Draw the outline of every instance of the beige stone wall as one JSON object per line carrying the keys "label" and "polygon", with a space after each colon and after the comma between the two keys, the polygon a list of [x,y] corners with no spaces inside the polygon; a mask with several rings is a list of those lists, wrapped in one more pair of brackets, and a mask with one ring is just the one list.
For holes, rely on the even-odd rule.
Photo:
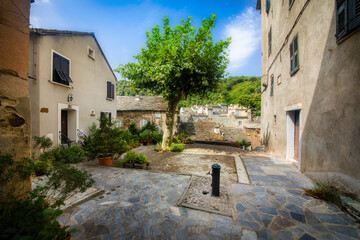
{"label": "beige stone wall", "polygon": [[[300,157],[299,166],[302,171],[315,176],[339,176],[345,184],[360,189],[360,149],[358,145],[360,134],[359,126],[360,118],[360,113],[357,109],[360,103],[359,97],[360,87],[360,70],[359,66],[360,58],[360,31],[355,32],[341,43],[336,42],[336,27],[335,4],[333,0],[319,1],[310,1],[300,17],[300,13],[305,7],[306,0],[297,0],[289,11],[288,2],[272,1],[269,14],[265,13],[265,0],[262,0],[261,20],[262,24],[262,83],[268,85],[266,90],[263,86],[262,101],[262,115],[261,126],[263,142],[268,143],[268,150],[276,157],[286,158],[289,154],[287,150],[289,137],[287,111],[296,109],[300,110]],[[298,36],[300,69],[294,76],[290,76],[290,56],[289,45],[296,35]],[[268,56],[268,33],[272,26],[272,53]],[[270,76],[274,74],[274,96],[270,97]],[[281,84],[277,84],[277,76],[281,76]],[[299,17],[299,21],[295,25],[295,20]]]}
{"label": "beige stone wall", "polygon": [[[28,90],[28,53],[29,31],[29,22],[30,0],[26,1],[14,0],[2,0],[0,3],[0,96],[0,154],[12,154],[17,161],[24,157],[30,157],[31,153],[30,144],[30,129],[31,125],[30,116],[30,100]],[[31,189],[31,180],[23,182],[12,182],[5,186],[0,186],[0,200],[2,200],[10,194],[16,195],[27,192]]]}
{"label": "beige stone wall", "polygon": [[[69,110],[68,114],[69,122],[69,138],[74,141],[76,138],[76,129],[83,130],[87,135],[89,126],[100,118],[100,112],[111,112],[113,118],[116,118],[116,99],[110,100],[106,98],[106,82],[109,81],[116,85],[116,79],[108,65],[93,37],[86,35],[82,36],[76,35],[49,35],[43,36],[32,33],[30,40],[30,74],[33,78],[30,82],[30,90],[32,105],[33,126],[32,131],[33,135],[42,136],[50,136],[56,145],[59,141],[60,121],[60,116],[61,108],[65,108]],[[69,87],[52,82],[52,50],[62,55],[70,60],[70,74],[73,84]],[[88,45],[95,51],[95,61],[88,56]],[[73,102],[68,102],[67,97],[70,92],[73,96]],[[95,115],[91,115],[91,110],[95,110]]]}
{"label": "beige stone wall", "polygon": [[126,130],[129,126],[131,122],[135,122],[138,129],[139,127],[140,129],[140,121],[141,119],[145,119],[156,124],[157,125],[161,126],[162,130],[164,130],[166,126],[165,125],[166,115],[165,111],[160,112],[160,118],[156,118],[155,115],[155,111],[117,111],[117,119],[121,121],[123,129],[124,127]]}

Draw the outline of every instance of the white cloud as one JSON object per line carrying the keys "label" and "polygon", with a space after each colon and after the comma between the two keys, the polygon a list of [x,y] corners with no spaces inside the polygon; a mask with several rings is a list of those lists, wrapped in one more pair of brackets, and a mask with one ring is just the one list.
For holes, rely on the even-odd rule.
{"label": "white cloud", "polygon": [[229,48],[230,51],[229,56],[230,61],[228,69],[229,71],[233,71],[242,67],[246,62],[254,53],[260,47],[261,35],[261,27],[260,16],[258,12],[253,8],[249,8],[245,10],[245,11],[231,19],[230,18],[230,23],[225,26],[224,35],[227,37],[231,36],[232,40],[231,44]]}

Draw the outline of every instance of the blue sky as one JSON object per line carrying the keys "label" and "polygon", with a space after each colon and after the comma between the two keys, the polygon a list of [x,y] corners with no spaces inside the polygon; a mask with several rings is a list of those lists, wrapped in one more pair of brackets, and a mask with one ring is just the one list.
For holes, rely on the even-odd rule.
{"label": "blue sky", "polygon": [[213,34],[215,40],[225,39],[229,36],[233,37],[230,49],[230,62],[227,72],[230,76],[261,76],[260,24],[260,13],[255,10],[256,0],[182,0],[178,1],[172,0],[57,0],[36,0],[31,6],[30,22],[31,27],[79,31],[94,32],[112,68],[116,68],[120,64],[125,64],[129,62],[135,62],[133,58],[145,44],[145,32],[150,31],[153,26],[162,23],[162,18],[167,15],[172,26],[178,25],[180,20],[192,16],[194,26],[199,27],[203,18],[207,18],[213,13],[218,17]]}

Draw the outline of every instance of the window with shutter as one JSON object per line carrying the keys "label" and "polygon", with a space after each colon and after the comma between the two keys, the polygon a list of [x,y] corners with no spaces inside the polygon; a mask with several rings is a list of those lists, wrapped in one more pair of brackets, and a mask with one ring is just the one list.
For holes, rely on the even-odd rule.
{"label": "window with shutter", "polygon": [[52,81],[55,82],[69,86],[69,84],[73,82],[71,78],[70,77],[69,71],[70,67],[70,61],[64,57],[54,52],[53,53],[53,70]]}
{"label": "window with shutter", "polygon": [[268,34],[268,55],[270,55],[272,50],[272,27],[270,27],[270,30]]}
{"label": "window with shutter", "polygon": [[289,0],[289,10],[290,10],[295,0]]}
{"label": "window with shutter", "polygon": [[290,67],[291,65],[290,74],[292,75],[296,73],[299,69],[299,64],[298,47],[298,36],[295,36],[293,40],[290,44]]}
{"label": "window with shutter", "polygon": [[114,84],[111,84],[111,98],[114,99],[114,95],[115,89]]}
{"label": "window with shutter", "polygon": [[269,12],[271,0],[266,0],[266,12],[268,13]]}
{"label": "window with shutter", "polygon": [[336,37],[337,41],[341,40],[343,38],[351,32],[360,26],[360,0],[335,0],[336,10]]}
{"label": "window with shutter", "polygon": [[110,99],[111,99],[112,95],[111,97],[111,82],[107,81],[107,98]]}
{"label": "window with shutter", "polygon": [[274,94],[274,75],[271,75],[271,83],[270,96],[273,96]]}

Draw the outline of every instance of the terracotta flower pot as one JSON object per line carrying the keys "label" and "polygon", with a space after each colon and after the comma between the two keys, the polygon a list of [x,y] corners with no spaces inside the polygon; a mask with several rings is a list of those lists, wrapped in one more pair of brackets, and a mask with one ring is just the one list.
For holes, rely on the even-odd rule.
{"label": "terracotta flower pot", "polygon": [[99,165],[106,166],[112,166],[112,156],[104,158],[98,158],[99,162]]}

